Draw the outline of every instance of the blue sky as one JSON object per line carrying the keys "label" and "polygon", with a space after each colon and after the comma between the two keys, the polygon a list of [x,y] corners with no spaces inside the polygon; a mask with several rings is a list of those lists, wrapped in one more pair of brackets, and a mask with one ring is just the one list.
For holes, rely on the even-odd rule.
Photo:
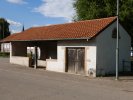
{"label": "blue sky", "polygon": [[5,18],[10,24],[10,30],[12,33],[19,32],[22,30],[23,24],[25,28],[26,29],[32,27],[42,26],[54,24],[57,24],[71,22],[73,17],[75,14],[74,8],[72,6],[74,2],[74,0],[0,0],[0,17]]}

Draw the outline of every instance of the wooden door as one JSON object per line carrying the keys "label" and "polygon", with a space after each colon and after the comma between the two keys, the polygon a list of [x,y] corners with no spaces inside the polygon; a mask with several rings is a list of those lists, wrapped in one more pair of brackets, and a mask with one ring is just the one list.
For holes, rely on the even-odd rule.
{"label": "wooden door", "polygon": [[84,63],[85,53],[85,49],[83,48],[67,48],[67,71],[71,73],[82,74],[84,74]]}

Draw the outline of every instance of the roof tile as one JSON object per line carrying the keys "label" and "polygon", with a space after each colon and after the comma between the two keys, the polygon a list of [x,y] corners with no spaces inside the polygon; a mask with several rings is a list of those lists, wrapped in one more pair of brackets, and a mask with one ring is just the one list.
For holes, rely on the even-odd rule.
{"label": "roof tile", "polygon": [[2,41],[6,41],[4,42],[12,41],[23,41],[40,40],[54,40],[71,39],[88,38],[92,38],[99,34],[100,30],[101,31],[114,21],[116,20],[116,17],[108,17],[110,18],[105,18],[90,20],[81,21],[70,23],[55,25],[48,26],[38,27],[31,28],[19,33],[16,33],[10,36],[9,36]]}

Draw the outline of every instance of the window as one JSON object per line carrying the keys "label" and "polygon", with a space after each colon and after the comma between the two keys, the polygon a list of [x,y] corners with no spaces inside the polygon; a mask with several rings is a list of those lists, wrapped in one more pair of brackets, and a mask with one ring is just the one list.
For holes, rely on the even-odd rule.
{"label": "window", "polygon": [[[115,38],[116,40],[117,36],[117,28],[114,28],[112,31],[112,38]],[[119,40],[120,38],[120,32],[119,34]]]}

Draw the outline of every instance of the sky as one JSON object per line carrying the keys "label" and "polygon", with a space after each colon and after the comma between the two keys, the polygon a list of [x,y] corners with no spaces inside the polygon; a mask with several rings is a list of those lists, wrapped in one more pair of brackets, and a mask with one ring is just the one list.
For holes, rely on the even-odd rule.
{"label": "sky", "polygon": [[1,18],[5,18],[10,24],[10,29],[11,33],[16,33],[22,31],[22,29],[23,25],[25,29],[27,29],[31,27],[45,26],[47,25],[56,24],[67,23],[72,21],[74,14],[75,16],[75,11],[73,7],[74,0],[0,0],[0,16]]}

